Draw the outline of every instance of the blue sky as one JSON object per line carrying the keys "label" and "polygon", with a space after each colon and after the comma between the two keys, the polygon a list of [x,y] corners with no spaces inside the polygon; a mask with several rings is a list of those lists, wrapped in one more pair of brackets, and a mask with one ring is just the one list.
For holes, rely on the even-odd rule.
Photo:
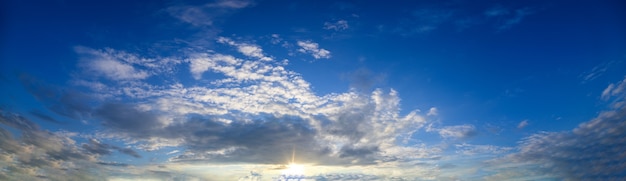
{"label": "blue sky", "polygon": [[397,2],[325,1],[250,1],[246,0],[125,2],[121,1],[9,1],[1,3],[0,56],[0,180],[276,180],[294,178],[305,180],[599,180],[626,178],[626,140],[626,12],[622,1],[415,1]]}

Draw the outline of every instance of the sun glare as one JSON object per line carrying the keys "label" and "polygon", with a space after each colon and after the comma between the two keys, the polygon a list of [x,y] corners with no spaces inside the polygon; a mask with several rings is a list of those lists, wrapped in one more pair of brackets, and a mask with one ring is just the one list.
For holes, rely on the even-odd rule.
{"label": "sun glare", "polygon": [[288,167],[282,171],[282,175],[304,175],[304,165],[297,164],[293,163],[290,164],[286,166]]}

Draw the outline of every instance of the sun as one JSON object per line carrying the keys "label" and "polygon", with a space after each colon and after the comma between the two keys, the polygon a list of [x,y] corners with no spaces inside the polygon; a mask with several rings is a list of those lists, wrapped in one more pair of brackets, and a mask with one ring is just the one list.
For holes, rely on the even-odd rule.
{"label": "sun", "polygon": [[291,163],[285,167],[287,168],[285,169],[280,173],[283,175],[304,175],[305,173],[304,165],[302,165],[294,163]]}

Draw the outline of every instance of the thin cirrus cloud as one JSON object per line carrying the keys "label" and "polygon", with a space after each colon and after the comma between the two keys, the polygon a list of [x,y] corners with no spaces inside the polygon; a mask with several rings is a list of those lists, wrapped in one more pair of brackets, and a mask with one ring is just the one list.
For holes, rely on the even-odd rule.
{"label": "thin cirrus cloud", "polygon": [[350,27],[348,23],[348,21],[344,20],[339,20],[335,22],[325,22],[324,25],[324,29],[329,30],[342,31],[348,29]]}

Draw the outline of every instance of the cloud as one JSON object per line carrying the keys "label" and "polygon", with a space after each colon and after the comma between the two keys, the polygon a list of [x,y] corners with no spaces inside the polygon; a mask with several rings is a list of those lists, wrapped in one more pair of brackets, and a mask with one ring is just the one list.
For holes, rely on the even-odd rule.
{"label": "cloud", "polygon": [[[92,99],[93,104],[85,113],[107,128],[96,138],[101,139],[119,139],[135,143],[137,149],[157,150],[163,147],[177,147],[186,150],[172,156],[169,160],[176,163],[191,163],[200,161],[262,163],[281,163],[294,146],[299,156],[305,161],[331,165],[348,163],[356,165],[363,165],[400,160],[418,159],[431,156],[438,151],[425,147],[410,147],[393,144],[398,140],[406,140],[427,121],[414,110],[405,115],[399,115],[399,99],[396,92],[377,89],[372,92],[350,92],[317,96],[310,90],[310,85],[297,73],[286,70],[279,62],[247,60],[230,55],[210,53],[190,53],[184,61],[188,63],[191,76],[199,80],[206,71],[219,74],[219,78],[212,78],[208,85],[198,86],[175,83],[168,85],[152,85],[143,80],[133,84],[123,83],[109,89],[91,89],[95,95],[106,94],[120,98],[115,102]],[[221,37],[218,41],[237,47],[245,44]],[[125,153],[121,148],[105,147],[103,155],[115,151]],[[242,51],[243,56],[261,57],[253,53]],[[151,72],[161,66],[146,67],[144,71]],[[318,48],[316,44],[309,42],[303,47]],[[85,145],[85,149],[94,147],[94,143]],[[142,59],[135,55],[126,56]],[[300,148],[315,148],[304,150]],[[161,61],[156,59],[151,62]]]}
{"label": "cloud", "polygon": [[150,75],[146,71],[138,70],[133,66],[127,63],[120,61],[116,57],[110,56],[108,54],[91,49],[83,47],[76,47],[75,50],[81,57],[82,65],[85,67],[86,71],[92,72],[97,75],[102,76],[114,80],[132,80],[145,79]]}
{"label": "cloud", "polygon": [[224,43],[229,45],[234,46],[238,49],[239,52],[249,57],[256,58],[260,60],[266,61],[270,61],[273,60],[273,59],[264,55],[263,52],[262,48],[260,46],[246,43],[238,43],[233,41],[233,40],[223,37],[219,37],[217,41],[221,43]]}
{"label": "cloud", "polygon": [[[178,59],[160,58],[142,58],[132,54],[122,51],[118,51],[108,48],[101,50],[97,50],[81,46],[77,46],[73,49],[79,56],[79,65],[83,71],[83,75],[91,77],[103,77],[113,81],[124,83],[142,80],[154,75],[159,74],[166,75],[173,72],[176,65],[182,62]],[[92,82],[82,80],[82,83],[90,83],[96,85]],[[102,87],[94,87],[98,89]]]}
{"label": "cloud", "polygon": [[310,54],[316,59],[326,58],[327,59],[331,57],[331,52],[325,49],[321,49],[318,44],[308,40],[306,41],[297,41],[297,45],[301,47],[301,48],[297,50],[303,53],[307,53]]}
{"label": "cloud", "polygon": [[503,147],[492,145],[475,145],[464,143],[460,144],[456,144],[455,146],[456,148],[456,152],[465,155],[469,155],[486,154],[490,155],[495,156],[498,154],[506,153],[514,149],[511,147]]}
{"label": "cloud", "polygon": [[345,30],[349,28],[348,22],[345,20],[339,20],[336,22],[325,22],[324,25],[324,29],[329,30],[341,31]]}
{"label": "cloud", "polygon": [[529,122],[528,124],[528,120],[524,120],[520,122],[517,127],[518,129],[522,129],[526,127],[527,125],[528,127]]}
{"label": "cloud", "polygon": [[[43,178],[54,180],[92,180],[97,178],[98,174],[91,171],[87,168],[95,168],[95,163],[97,159],[97,155],[93,155],[76,146],[76,141],[63,134],[50,132],[45,130],[41,130],[39,126],[21,115],[14,113],[0,110],[0,149],[2,153],[0,156],[0,164],[3,168],[0,172],[0,177],[4,180],[37,180]],[[13,136],[13,132],[20,135],[19,139]],[[10,131],[6,129],[7,127],[16,129]]]}
{"label": "cloud", "polygon": [[207,71],[211,68],[216,71],[226,71],[231,70],[231,66],[240,64],[241,60],[228,55],[216,54],[209,55],[207,54],[198,54],[193,57],[189,60],[191,64],[190,65],[190,70],[192,74],[195,79],[200,79],[203,73]]}
{"label": "cloud", "polygon": [[608,87],[604,89],[601,95],[601,97],[603,100],[607,100],[611,97],[621,95],[623,96],[623,94],[626,89],[626,77],[625,79],[621,81],[616,84],[613,83],[608,86]]}
{"label": "cloud", "polygon": [[438,109],[435,107],[431,107],[428,112],[427,115],[428,116],[437,116],[438,114]]}
{"label": "cloud", "polygon": [[497,30],[500,31],[508,29],[515,25],[520,23],[525,17],[534,13],[530,8],[521,8],[516,10],[515,9],[514,15],[511,17],[507,19],[501,24],[497,26]]}
{"label": "cloud", "polygon": [[[604,180],[611,179],[622,180],[626,178],[626,155],[622,153],[626,151],[626,121],[626,107],[624,103],[623,92],[618,95],[614,95],[617,100],[611,104],[610,109],[602,112],[593,119],[580,125],[572,131],[556,132],[543,132],[532,135],[523,139],[518,146],[518,151],[505,157],[489,162],[495,167],[494,171],[511,175],[516,175],[520,177],[531,176],[538,178],[552,178],[568,180],[595,180]],[[503,175],[496,174],[494,177]],[[513,167],[508,165],[518,165]]]}
{"label": "cloud", "polygon": [[112,152],[112,150],[116,150],[120,152],[121,153],[126,154],[130,156],[132,156],[136,158],[141,158],[141,155],[129,148],[122,148],[104,143],[102,143],[95,139],[90,139],[88,143],[83,144],[82,147],[84,149],[88,152],[93,154],[104,155],[110,155]]}
{"label": "cloud", "polygon": [[212,26],[215,19],[226,15],[231,13],[235,10],[245,8],[253,5],[253,1],[239,0],[219,0],[219,1],[202,5],[181,5],[169,7],[166,10],[170,15],[182,21],[190,24],[196,26]]}
{"label": "cloud", "polygon": [[615,61],[612,61],[608,62],[604,62],[592,68],[589,72],[585,72],[578,76],[583,79],[582,83],[585,83],[593,80],[601,76],[611,67],[613,67],[616,63]]}
{"label": "cloud", "polygon": [[462,138],[466,138],[474,136],[477,134],[475,127],[473,125],[465,124],[464,125],[448,126],[442,128],[438,130],[439,135],[443,138],[453,138],[457,139]]}

